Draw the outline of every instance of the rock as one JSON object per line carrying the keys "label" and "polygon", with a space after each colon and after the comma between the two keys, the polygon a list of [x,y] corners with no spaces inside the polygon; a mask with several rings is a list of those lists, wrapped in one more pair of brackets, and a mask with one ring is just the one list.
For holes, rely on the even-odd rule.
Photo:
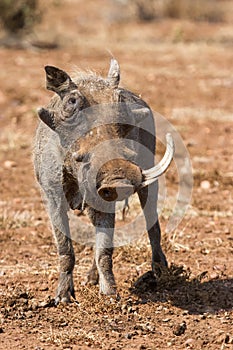
{"label": "rock", "polygon": [[227,333],[226,335],[224,341],[226,344],[230,342],[230,337]]}
{"label": "rock", "polygon": [[184,320],[183,322],[176,326],[173,332],[173,334],[177,335],[175,336],[179,336],[183,334],[184,334],[187,328],[186,322]]}
{"label": "rock", "polygon": [[190,338],[185,341],[185,345],[190,348],[193,348],[194,346],[195,340],[192,338]]}
{"label": "rock", "polygon": [[9,169],[13,168],[17,166],[17,163],[15,161],[7,160],[6,160],[3,165],[4,165],[4,168]]}
{"label": "rock", "polygon": [[125,333],[125,338],[127,339],[131,339],[132,338],[132,334],[131,333],[127,333],[126,335]]}
{"label": "rock", "polygon": [[219,274],[215,272],[210,274],[210,279],[218,279],[219,278]]}
{"label": "rock", "polygon": [[171,340],[167,342],[167,344],[169,347],[174,345],[175,343],[175,339],[171,339]]}
{"label": "rock", "polygon": [[38,306],[40,308],[54,307],[55,305],[55,300],[53,298],[49,297],[46,299],[46,300],[39,303]]}
{"label": "rock", "polygon": [[207,180],[205,180],[200,183],[200,187],[205,190],[210,189],[211,186],[209,181]]}

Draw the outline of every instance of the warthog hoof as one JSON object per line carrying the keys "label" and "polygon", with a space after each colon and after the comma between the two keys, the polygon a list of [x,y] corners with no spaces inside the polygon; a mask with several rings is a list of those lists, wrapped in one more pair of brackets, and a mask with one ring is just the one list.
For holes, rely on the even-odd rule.
{"label": "warthog hoof", "polygon": [[113,278],[107,280],[106,278],[102,277],[99,278],[99,292],[100,294],[109,295],[116,295],[117,293],[116,285],[114,279],[114,278],[112,275]]}
{"label": "warthog hoof", "polygon": [[71,301],[71,297],[75,299],[75,294],[74,290],[72,274],[71,273],[63,272],[61,273],[60,274],[59,281],[56,298],[55,299],[55,305],[57,305],[61,302],[65,303],[69,303]]}

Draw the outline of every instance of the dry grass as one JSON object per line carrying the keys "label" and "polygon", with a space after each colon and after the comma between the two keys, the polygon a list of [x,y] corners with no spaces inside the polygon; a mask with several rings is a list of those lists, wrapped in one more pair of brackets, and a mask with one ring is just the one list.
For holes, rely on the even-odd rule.
{"label": "dry grass", "polygon": [[12,34],[17,34],[21,33],[25,31],[30,31],[34,27],[35,23],[39,21],[41,15],[38,9],[38,0],[1,0],[0,5],[0,21],[3,25],[4,29]]}
{"label": "dry grass", "polygon": [[31,212],[27,210],[20,211],[16,211],[10,208],[6,208],[2,211],[1,209],[0,220],[0,229],[3,230],[15,229],[17,228],[26,227],[32,225],[33,222],[34,224],[34,217],[33,217]]}
{"label": "dry grass", "polygon": [[30,145],[30,141],[28,137],[29,136],[25,134],[20,130],[13,130],[10,128],[5,131],[5,132],[0,134],[0,153],[3,152],[7,153],[8,152],[14,150],[25,149],[29,147]]}
{"label": "dry grass", "polygon": [[181,19],[182,18],[188,19],[196,21],[221,22],[224,20],[224,14],[222,6],[215,0],[198,0],[194,1],[190,0],[170,0],[164,2],[163,13],[164,17],[175,18]]}
{"label": "dry grass", "polygon": [[134,16],[140,20],[145,21],[150,21],[162,18],[166,18],[187,19],[195,21],[221,22],[225,20],[226,11],[223,5],[218,2],[220,1],[212,0],[195,0],[197,1],[189,0],[129,0],[127,3],[129,7],[131,13],[134,13]]}

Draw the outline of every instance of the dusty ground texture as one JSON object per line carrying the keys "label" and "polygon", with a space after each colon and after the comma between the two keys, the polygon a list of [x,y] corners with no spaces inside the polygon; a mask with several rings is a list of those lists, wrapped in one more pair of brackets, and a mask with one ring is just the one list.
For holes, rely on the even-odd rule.
{"label": "dusty ground texture", "polygon": [[[119,9],[111,10],[109,1],[79,1],[53,2],[29,41],[37,41],[37,46],[29,45],[26,51],[16,47],[8,48],[0,47],[1,76],[0,100],[0,349],[127,349],[233,349],[233,274],[232,196],[233,180],[233,114],[232,97],[233,27],[230,20],[223,23],[213,23],[167,20],[145,23],[130,20],[119,22]],[[122,85],[142,95],[152,108],[165,116],[179,131],[190,153],[193,167],[194,184],[191,205],[181,224],[171,234],[164,233],[170,210],[164,207],[160,218],[163,231],[163,244],[169,263],[169,268],[156,283],[150,275],[150,248],[145,233],[138,243],[116,249],[114,256],[115,274],[121,300],[98,296],[98,286],[87,286],[82,283],[91,264],[92,256],[91,248],[75,243],[76,265],[74,273],[77,303],[54,307],[53,302],[57,280],[57,257],[51,230],[38,187],[34,179],[31,155],[33,136],[37,123],[36,108],[49,102],[49,94],[44,87],[44,65],[51,64],[72,71],[76,67],[93,69],[106,74],[110,55],[107,50],[111,51],[121,64]],[[177,188],[176,169],[174,163],[166,176],[168,192],[172,200]],[[46,49],[45,41],[59,46],[54,50]]]}

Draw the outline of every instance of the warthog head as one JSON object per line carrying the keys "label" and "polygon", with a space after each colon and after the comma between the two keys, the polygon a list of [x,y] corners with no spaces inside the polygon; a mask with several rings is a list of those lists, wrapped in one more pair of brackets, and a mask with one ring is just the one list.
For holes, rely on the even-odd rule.
{"label": "warthog head", "polygon": [[127,91],[118,87],[120,76],[119,66],[116,60],[112,59],[108,77],[104,79],[91,74],[72,80],[66,72],[50,65],[45,67],[47,83],[47,89],[54,91],[56,95],[51,101],[48,108],[41,108],[38,112],[40,119],[59,135],[61,145],[64,155],[64,163],[63,167],[64,175],[64,190],[69,203],[72,209],[79,207],[81,203],[100,200],[110,202],[125,199],[139,189],[152,183],[166,170],[172,159],[174,151],[174,145],[171,135],[167,135],[167,148],[161,163],[147,170],[141,168],[138,158],[138,146],[141,142],[139,135],[140,123],[151,115],[151,111],[147,105],[138,98],[132,100],[123,98],[122,91]]}

